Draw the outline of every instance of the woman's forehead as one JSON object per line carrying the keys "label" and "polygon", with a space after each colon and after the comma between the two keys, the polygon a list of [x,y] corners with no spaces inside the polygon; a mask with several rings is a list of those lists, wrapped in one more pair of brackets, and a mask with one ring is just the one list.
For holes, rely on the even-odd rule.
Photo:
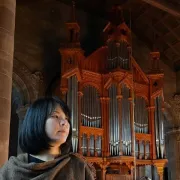
{"label": "woman's forehead", "polygon": [[54,112],[60,113],[64,113],[60,105],[58,104],[57,104],[53,111]]}

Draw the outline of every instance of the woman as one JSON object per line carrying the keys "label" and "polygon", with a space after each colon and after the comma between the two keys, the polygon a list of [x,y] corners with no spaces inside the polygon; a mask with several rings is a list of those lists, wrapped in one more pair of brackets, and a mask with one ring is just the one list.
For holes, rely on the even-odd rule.
{"label": "woman", "polygon": [[20,155],[17,157],[11,157],[7,163],[1,168],[0,173],[0,180],[27,180],[31,179],[36,180],[61,180],[59,179],[68,180],[92,180],[94,179],[92,171],[94,169],[86,163],[86,161],[71,152],[71,145],[72,131],[70,119],[71,115],[69,110],[67,106],[64,102],[57,98],[45,98],[37,100],[33,103],[26,114],[22,127],[20,135],[19,142],[21,149],[26,153]]}

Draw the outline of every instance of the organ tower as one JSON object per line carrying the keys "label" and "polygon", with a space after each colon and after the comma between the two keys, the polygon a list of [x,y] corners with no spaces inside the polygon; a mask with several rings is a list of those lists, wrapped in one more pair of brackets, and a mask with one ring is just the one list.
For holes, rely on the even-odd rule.
{"label": "organ tower", "polygon": [[73,137],[72,139],[73,151],[82,154],[86,159],[94,164],[97,170],[97,179],[115,180],[119,179],[123,180],[144,179],[145,177],[163,180],[163,169],[167,161],[165,154],[164,125],[164,117],[163,112],[164,108],[163,93],[163,74],[159,66],[160,52],[154,52],[150,53],[151,68],[149,73],[145,74],[132,56],[131,39],[131,31],[124,21],[120,7],[116,6],[112,8],[110,21],[106,26],[103,31],[106,37],[106,43],[86,58],[80,46],[79,38],[80,28],[76,20],[75,13],[75,7],[73,3],[71,21],[67,22],[66,26],[68,34],[68,42],[62,43],[59,50],[61,54],[61,73],[62,73],[60,90],[63,98],[69,106],[72,112],[72,125]]}

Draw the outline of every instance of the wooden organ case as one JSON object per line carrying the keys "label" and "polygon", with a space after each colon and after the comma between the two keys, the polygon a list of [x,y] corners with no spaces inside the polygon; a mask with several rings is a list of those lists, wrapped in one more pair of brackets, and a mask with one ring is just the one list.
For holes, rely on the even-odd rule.
{"label": "wooden organ case", "polygon": [[[163,179],[163,169],[167,161],[165,155],[164,125],[163,112],[163,74],[160,69],[159,64],[160,52],[150,52],[151,64],[151,71],[147,74],[144,73],[134,59],[131,52],[131,31],[125,23],[122,18],[109,22],[103,31],[107,36],[107,40],[105,45],[94,52],[86,59],[80,46],[79,38],[80,28],[73,15],[72,22],[66,23],[69,38],[67,43],[62,43],[59,50],[61,54],[61,71],[62,75],[60,89],[62,97],[67,103],[72,111],[73,151],[82,154],[86,159],[94,164],[97,170],[97,179],[116,180],[128,180],[148,178],[152,179],[153,172],[155,171],[157,179]],[[119,8],[116,8],[111,11],[115,11],[121,14]],[[73,12],[74,14],[74,4],[73,6]]]}

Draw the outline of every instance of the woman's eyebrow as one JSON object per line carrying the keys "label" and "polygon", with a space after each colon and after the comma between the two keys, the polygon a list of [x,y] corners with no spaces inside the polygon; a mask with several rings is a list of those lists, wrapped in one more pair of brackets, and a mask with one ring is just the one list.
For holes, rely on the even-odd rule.
{"label": "woman's eyebrow", "polygon": [[[55,110],[50,114],[52,114],[56,113],[60,115],[62,113],[60,112]],[[65,117],[65,119],[69,120],[69,118],[66,114]]]}
{"label": "woman's eyebrow", "polygon": [[60,114],[61,113],[57,111],[53,111],[52,113],[56,113]]}

